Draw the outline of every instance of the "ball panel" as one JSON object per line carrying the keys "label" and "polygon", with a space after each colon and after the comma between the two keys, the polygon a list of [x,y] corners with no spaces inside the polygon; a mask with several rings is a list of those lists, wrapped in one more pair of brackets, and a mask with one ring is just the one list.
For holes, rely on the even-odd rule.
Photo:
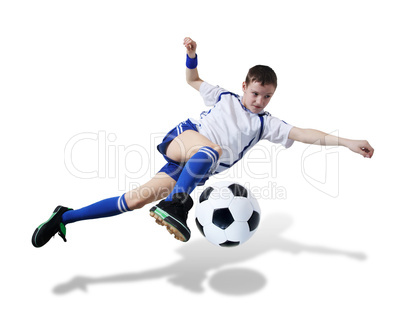
{"label": "ball panel", "polygon": [[200,223],[197,218],[195,219],[196,225],[197,227],[203,236],[205,237],[205,233],[204,232],[203,227]]}
{"label": "ball panel", "polygon": [[251,203],[248,198],[240,197],[235,197],[231,203],[229,207],[229,209],[235,221],[248,221],[251,216],[253,212],[253,208]]}
{"label": "ball panel", "polygon": [[258,201],[251,193],[251,191],[248,196],[248,198],[252,205],[254,210],[259,213],[261,213],[260,207]]}
{"label": "ball panel", "polygon": [[198,204],[195,213],[195,215],[198,220],[202,226],[208,225],[208,224],[212,223],[212,219],[214,210],[209,202],[205,202]]}
{"label": "ball panel", "polygon": [[203,228],[203,230],[207,239],[207,240],[216,245],[218,245],[225,242],[227,239],[224,231],[211,223]]}
{"label": "ball panel", "polygon": [[248,194],[248,192],[246,188],[239,184],[235,183],[228,186],[228,188],[232,191],[233,195],[239,197],[243,197],[247,198]]}
{"label": "ball panel", "polygon": [[233,222],[225,231],[225,235],[226,233],[227,240],[234,241],[238,241],[242,243],[249,239],[251,236],[248,224],[245,222]]}
{"label": "ball panel", "polygon": [[240,243],[241,242],[226,241],[226,242],[219,244],[221,247],[234,247],[239,245]]}
{"label": "ball panel", "polygon": [[230,208],[222,208],[220,209],[216,209],[213,211],[212,222],[215,225],[220,228],[224,230],[234,222],[234,219],[229,209]]}
{"label": "ball panel", "polygon": [[260,221],[260,214],[258,212],[254,211],[251,217],[248,222],[247,221],[250,231],[254,231],[258,226]]}
{"label": "ball panel", "polygon": [[199,203],[201,203],[209,199],[209,197],[211,193],[214,189],[213,187],[207,187],[202,193],[200,196],[199,201]]}
{"label": "ball panel", "polygon": [[211,204],[213,208],[225,208],[229,206],[232,201],[234,197],[232,193],[227,187],[224,187],[216,188],[216,186],[210,194],[208,200]]}

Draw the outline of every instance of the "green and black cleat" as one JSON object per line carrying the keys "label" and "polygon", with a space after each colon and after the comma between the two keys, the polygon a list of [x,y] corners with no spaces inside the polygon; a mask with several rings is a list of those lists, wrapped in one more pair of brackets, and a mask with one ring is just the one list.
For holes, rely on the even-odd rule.
{"label": "green and black cleat", "polygon": [[57,232],[62,239],[66,242],[66,228],[62,221],[62,215],[66,212],[73,209],[64,207],[58,205],[55,209],[52,215],[49,220],[41,224],[34,232],[32,238],[32,242],[33,246],[38,248],[44,246]]}
{"label": "green and black cleat", "polygon": [[157,224],[161,225],[166,227],[169,232],[174,235],[175,238],[181,241],[185,242],[189,240],[192,233],[186,223],[189,211],[193,205],[193,201],[190,196],[186,193],[178,193],[173,195],[172,201],[168,201],[164,200],[155,206],[150,209],[150,216],[154,217]]}

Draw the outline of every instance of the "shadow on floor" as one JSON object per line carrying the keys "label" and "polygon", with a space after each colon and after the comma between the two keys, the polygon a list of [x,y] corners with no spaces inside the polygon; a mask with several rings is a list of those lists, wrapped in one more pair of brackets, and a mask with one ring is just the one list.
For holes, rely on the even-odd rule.
{"label": "shadow on floor", "polygon": [[[208,279],[208,286],[218,292],[229,295],[243,295],[256,292],[264,288],[267,283],[267,279],[264,275],[253,269],[238,267],[243,262],[272,251],[282,251],[297,254],[304,252],[309,252],[324,255],[338,255],[362,261],[366,259],[366,254],[359,252],[353,252],[334,249],[322,246],[307,245],[290,240],[281,235],[292,225],[293,221],[289,215],[283,214],[272,214],[267,218],[263,220],[254,236],[243,245],[232,248],[219,248],[207,242],[204,238],[192,240],[180,247],[177,251],[182,258],[169,265],[140,272],[124,273],[101,277],[76,276],[67,282],[61,283],[53,288],[53,293],[60,295],[69,293],[75,290],[87,291],[89,286],[120,283],[131,283],[156,279],[167,279],[170,283],[195,293],[200,293],[204,291],[203,284]],[[208,273],[211,271],[215,273],[208,278]],[[226,268],[233,265],[233,268]]]}

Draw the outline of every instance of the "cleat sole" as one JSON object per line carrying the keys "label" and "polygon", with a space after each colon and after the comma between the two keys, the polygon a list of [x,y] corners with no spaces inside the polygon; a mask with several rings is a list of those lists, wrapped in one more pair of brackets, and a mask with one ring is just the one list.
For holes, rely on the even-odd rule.
{"label": "cleat sole", "polygon": [[170,234],[174,236],[174,238],[180,241],[185,242],[189,240],[185,238],[185,237],[179,230],[169,223],[167,222],[163,219],[158,214],[151,210],[150,212],[150,216],[155,218],[155,221],[158,225],[165,226],[167,230]]}

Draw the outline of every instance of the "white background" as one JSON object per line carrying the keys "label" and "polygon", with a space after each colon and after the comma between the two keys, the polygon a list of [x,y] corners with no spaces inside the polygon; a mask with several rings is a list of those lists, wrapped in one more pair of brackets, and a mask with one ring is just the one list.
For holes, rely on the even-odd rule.
{"label": "white background", "polygon": [[[131,328],[141,325],[148,327],[243,328],[247,326],[280,328],[401,328],[400,308],[402,291],[400,259],[401,241],[399,123],[402,67],[400,37],[402,27],[397,1],[146,1],[13,1],[2,1],[0,7],[1,203],[1,327],[62,328]],[[164,162],[154,145],[175,124],[206,109],[198,94],[185,84],[185,51],[181,41],[188,35],[198,42],[200,78],[241,94],[241,84],[249,67],[261,63],[273,67],[278,76],[278,89],[267,110],[294,125],[319,129],[353,139],[367,139],[376,150],[373,159],[366,159],[344,148],[324,149],[298,144],[263,163],[264,151],[245,160],[224,177],[210,180],[230,179],[267,192],[270,185],[274,191],[260,200],[263,221],[253,239],[238,248],[220,249],[208,243],[198,232],[190,212],[191,241],[182,245],[149,218],[148,207],[113,218],[89,221],[67,226],[67,244],[57,236],[41,249],[32,248],[30,239],[35,228],[49,217],[56,204],[77,208],[105,198],[123,194],[133,184],[146,182]],[[97,137],[76,143],[70,159],[76,168],[98,177],[85,179],[71,172],[65,164],[65,148],[76,135]],[[262,144],[272,154],[275,149],[267,142]]]}

